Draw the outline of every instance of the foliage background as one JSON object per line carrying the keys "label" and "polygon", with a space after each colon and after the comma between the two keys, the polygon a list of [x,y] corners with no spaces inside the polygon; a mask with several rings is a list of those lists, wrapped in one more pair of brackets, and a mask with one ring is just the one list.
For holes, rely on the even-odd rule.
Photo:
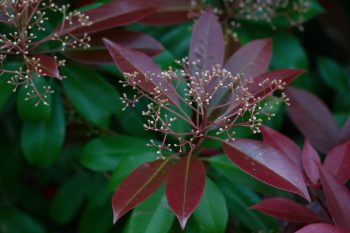
{"label": "foliage background", "polygon": [[[24,102],[24,90],[12,94],[12,88],[6,84],[6,77],[0,78],[0,232],[19,232],[23,233],[60,232],[98,233],[117,232],[129,233],[134,232],[181,232],[173,215],[161,206],[166,205],[166,201],[159,192],[123,218],[113,227],[112,222],[111,196],[114,189],[134,168],[143,162],[152,160],[156,157],[153,150],[144,146],[151,136],[142,127],[141,106],[121,111],[122,106],[119,100],[119,95],[124,92],[118,83],[121,75],[114,65],[84,66],[68,61],[69,65],[61,71],[69,78],[55,84],[49,79],[43,80],[54,85],[56,92],[51,98],[49,107],[33,108],[33,103]],[[294,82],[294,85],[313,92],[326,102],[341,127],[350,115],[350,75],[349,71],[350,33],[349,21],[350,7],[349,1],[320,1],[325,11],[304,24],[304,32],[293,28],[281,27],[273,31],[269,25],[248,23],[238,32],[241,42],[245,43],[255,38],[273,37],[273,55],[271,68],[303,68],[309,71]],[[228,232],[279,232],[279,223],[274,219],[247,208],[267,196],[276,195],[289,196],[289,194],[267,186],[255,180],[230,164],[224,155],[207,159],[211,165],[210,176],[203,199],[198,209],[191,218],[185,232],[221,232],[223,228]],[[174,58],[181,58],[187,55],[192,22],[179,25],[166,27],[153,27],[137,24],[126,27],[131,30],[145,32],[161,42],[166,50],[154,59],[162,68],[173,64]],[[285,109],[281,108],[277,117],[267,124],[301,143],[303,139],[286,115]],[[253,137],[250,133],[241,131],[239,137]],[[224,220],[226,215],[230,215],[227,226]],[[209,148],[217,148],[219,145],[205,145]]]}

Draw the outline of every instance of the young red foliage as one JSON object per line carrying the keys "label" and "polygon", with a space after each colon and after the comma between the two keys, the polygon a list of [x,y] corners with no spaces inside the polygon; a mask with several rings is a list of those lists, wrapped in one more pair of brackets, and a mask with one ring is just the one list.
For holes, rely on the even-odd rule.
{"label": "young red foliage", "polygon": [[324,165],[337,179],[339,181],[342,183],[346,183],[349,180],[350,176],[350,141],[347,142],[337,146],[331,150],[328,153],[324,162]]}
{"label": "young red foliage", "polygon": [[317,152],[312,146],[308,140],[305,140],[304,147],[302,153],[302,162],[303,168],[309,181],[313,185],[317,184],[320,175],[319,174],[319,167],[321,163],[319,156]]}
{"label": "young red foliage", "polygon": [[296,232],[294,233],[349,233],[349,232],[342,229],[329,224],[321,223],[314,223],[316,224],[311,224],[304,227]]}

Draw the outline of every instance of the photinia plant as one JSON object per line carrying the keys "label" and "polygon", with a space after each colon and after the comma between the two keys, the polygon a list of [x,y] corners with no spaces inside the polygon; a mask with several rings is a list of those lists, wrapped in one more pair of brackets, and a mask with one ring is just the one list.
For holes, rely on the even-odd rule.
{"label": "photinia plant", "polygon": [[13,92],[22,84],[28,91],[25,100],[36,99],[35,107],[42,103],[48,105],[48,95],[54,91],[50,85],[45,85],[38,79],[43,76],[53,77],[57,79],[63,78],[57,68],[66,64],[65,60],[60,58],[62,54],[82,63],[105,63],[111,61],[107,51],[103,46],[102,37],[109,38],[114,41],[143,51],[150,55],[155,55],[162,51],[162,46],[150,37],[145,34],[123,30],[113,30],[112,28],[129,24],[135,22],[157,10],[157,6],[151,2],[147,1],[131,0],[113,1],[107,4],[82,12],[75,10],[70,11],[70,5],[59,6],[52,1],[32,0],[17,0],[13,1],[1,1],[0,6],[1,24],[5,29],[5,33],[0,34],[0,76],[10,75],[8,83],[14,86]]}
{"label": "photinia plant", "polygon": [[[350,226],[347,219],[350,213],[350,193],[345,184],[350,179],[350,140],[333,148],[326,154],[323,164],[317,152],[307,139],[302,150],[289,138],[265,126],[262,128],[263,138],[263,142],[248,140],[239,140],[231,146],[225,144],[224,149],[231,160],[235,162],[238,166],[254,177],[263,181],[273,186],[291,191],[286,188],[286,181],[281,180],[282,176],[278,177],[275,174],[282,170],[287,176],[289,173],[289,181],[296,180],[300,178],[298,186],[303,188],[305,192],[303,197],[310,203],[304,205],[288,199],[280,197],[273,197],[267,198],[251,207],[262,212],[282,220],[299,224],[293,227],[296,229],[306,226],[298,231],[299,233],[314,232],[346,232],[350,230]],[[251,162],[256,165],[249,167],[242,158],[244,156],[249,158]],[[267,169],[271,170],[265,173],[265,177],[261,173]],[[307,185],[309,191],[305,190]]]}
{"label": "photinia plant", "polygon": [[[113,196],[112,204],[115,222],[127,212],[145,200],[166,182],[165,195],[170,207],[177,217],[183,230],[187,221],[200,202],[206,182],[206,169],[200,152],[204,141],[211,140],[222,142],[225,148],[232,144],[236,144],[235,131],[240,127],[247,127],[255,133],[259,133],[263,118],[274,116],[272,101],[288,101],[282,89],[303,71],[299,70],[285,69],[266,72],[271,58],[272,48],[271,39],[262,39],[251,42],[242,47],[233,55],[225,60],[225,46],[223,33],[218,19],[212,11],[205,11],[195,24],[190,45],[189,57],[177,62],[178,68],[171,67],[164,72],[146,54],[122,46],[107,39],[103,40],[118,68],[124,73],[125,79],[121,82],[124,87],[130,86],[136,93],[130,97],[124,94],[122,100],[126,107],[133,106],[139,102],[142,97],[149,100],[147,107],[141,114],[148,118],[144,126],[145,130],[157,132],[162,134],[160,141],[152,139],[148,145],[157,149],[158,159],[152,162],[145,163],[135,169],[117,188]],[[267,169],[259,171],[261,180],[269,183],[269,175],[276,175],[276,182],[272,182],[277,187],[294,192],[309,199],[303,177],[291,177],[291,173],[298,168],[294,166],[289,172],[282,169],[274,174]],[[280,159],[281,164],[289,165],[289,161]],[[245,157],[242,161],[250,164],[249,158]]]}

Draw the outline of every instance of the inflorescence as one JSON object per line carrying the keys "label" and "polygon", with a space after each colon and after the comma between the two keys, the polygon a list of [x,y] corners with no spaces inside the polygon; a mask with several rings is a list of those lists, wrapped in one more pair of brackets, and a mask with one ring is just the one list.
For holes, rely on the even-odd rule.
{"label": "inflorescence", "polygon": [[[49,85],[38,89],[34,80],[48,73],[42,70],[48,69],[40,59],[33,54],[34,49],[39,46],[42,42],[51,41],[59,41],[59,46],[52,52],[63,51],[67,48],[89,48],[90,37],[86,33],[78,37],[70,33],[61,33],[67,25],[77,23],[82,26],[89,26],[92,24],[88,16],[78,11],[69,12],[69,5],[59,6],[54,3],[50,0],[0,0],[0,22],[7,25],[8,32],[0,34],[0,77],[6,74],[12,75],[8,83],[14,86],[13,91],[17,90],[18,86],[23,85],[27,88],[32,89],[28,93],[26,100],[34,98],[39,100],[36,105],[37,107],[40,103],[47,104],[47,94],[54,92]],[[49,23],[48,11],[56,12],[62,14],[62,24],[47,36],[43,38],[38,36],[44,34]],[[11,57],[20,58],[22,64],[15,69],[9,69],[5,61]],[[50,59],[51,64],[53,59],[58,66],[63,66],[66,62],[55,57]],[[61,79],[62,76],[55,77]]]}
{"label": "inflorescence", "polygon": [[[264,95],[257,94],[250,86],[255,81],[245,77],[245,73],[234,74],[218,65],[209,70],[191,73],[189,69],[189,63],[187,59],[176,62],[182,67],[176,70],[171,67],[167,70],[158,74],[149,72],[144,74],[134,73],[124,73],[125,80],[120,81],[124,87],[130,86],[138,93],[129,97],[124,93],[121,99],[125,106],[123,109],[137,104],[141,98],[146,98],[150,101],[142,115],[148,118],[143,129],[161,133],[163,138],[159,143],[152,139],[148,146],[156,147],[159,158],[164,158],[164,153],[174,151],[181,153],[189,150],[193,151],[198,148],[205,138],[214,139],[224,142],[231,142],[235,140],[235,132],[239,126],[250,128],[255,133],[259,133],[264,116],[269,119],[274,116],[274,110],[273,101],[267,102],[262,100],[267,96],[289,103],[283,91],[286,84],[280,81],[266,79],[258,84],[259,90],[264,90]],[[180,121],[184,122],[189,126],[187,131],[176,126]],[[152,89],[144,87],[145,79],[155,84]],[[175,138],[178,143],[167,143],[169,137]],[[277,97],[272,94],[279,89],[281,93]],[[179,100],[176,103],[174,96]],[[196,65],[196,61],[191,65]]]}

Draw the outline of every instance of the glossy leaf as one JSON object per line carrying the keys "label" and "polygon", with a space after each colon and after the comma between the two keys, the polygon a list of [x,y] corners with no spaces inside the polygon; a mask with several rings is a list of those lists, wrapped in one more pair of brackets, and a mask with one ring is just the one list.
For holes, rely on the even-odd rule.
{"label": "glossy leaf", "polygon": [[[151,58],[141,52],[129,49],[111,41],[104,38],[104,42],[117,67],[123,72],[130,73],[138,72],[137,79],[140,81],[138,85],[145,91],[149,92],[153,92],[155,86],[162,90],[163,94],[175,105],[179,103],[178,98],[176,92],[174,88],[170,83],[165,80],[161,78],[160,74],[162,71],[154,62]],[[151,75],[151,77],[147,78],[143,75],[147,73]]]}
{"label": "glossy leaf", "polygon": [[54,98],[53,105],[53,111],[51,119],[47,122],[37,121],[29,121],[25,122],[22,129],[21,138],[21,146],[25,157],[29,163],[34,164],[41,167],[47,167],[51,165],[55,160],[59,154],[64,141],[65,133],[65,123],[62,100],[58,94],[56,94],[52,97]]}
{"label": "glossy leaf", "polygon": [[194,156],[188,155],[182,158],[170,171],[167,180],[165,193],[170,207],[177,217],[180,223],[181,228],[184,229],[187,221],[193,212],[197,207],[199,203],[203,193],[205,184],[205,168],[201,161]]}
{"label": "glossy leaf", "polygon": [[309,223],[317,222],[319,220],[316,214],[304,206],[291,200],[279,197],[274,198],[267,198],[251,207],[252,208],[260,211],[264,213],[280,219],[292,222]]}
{"label": "glossy leaf", "polygon": [[114,169],[118,163],[125,159],[130,158],[137,160],[145,157],[149,157],[150,159],[155,158],[155,154],[154,149],[146,146],[149,141],[140,138],[124,136],[107,136],[94,139],[87,143],[82,149],[80,156],[80,162],[86,167],[92,170],[97,171],[110,171]]}
{"label": "glossy leaf", "polygon": [[111,29],[113,30],[104,31],[92,34],[90,43],[91,47],[88,49],[67,49],[64,54],[81,63],[92,64],[99,64],[112,63],[113,60],[103,42],[102,39],[106,38],[114,42],[133,49],[139,50],[148,55],[153,56],[163,51],[163,48],[161,44],[151,37],[145,34],[139,32],[135,32],[129,31],[122,29]]}
{"label": "glossy leaf", "polygon": [[188,13],[189,13],[188,9],[191,7],[190,4],[190,0],[153,0],[154,3],[158,6],[158,10],[152,14],[142,19],[140,22],[151,25],[170,25],[179,24],[189,20]]}
{"label": "glossy leaf", "polygon": [[223,146],[225,154],[229,157],[230,160],[243,170],[252,176],[274,187],[291,192],[295,193],[303,197],[310,202],[310,198],[300,169],[283,154],[279,151],[268,145],[258,141],[245,139],[241,139],[232,144],[224,144]]}
{"label": "glossy leaf", "polygon": [[296,233],[348,233],[348,231],[344,231],[346,230],[334,226],[329,224],[323,223],[316,223],[314,224],[310,224],[295,232]]}
{"label": "glossy leaf", "polygon": [[318,182],[319,178],[319,167],[321,163],[319,156],[317,152],[312,146],[308,140],[306,140],[304,144],[304,147],[302,153],[302,164],[305,172],[311,184],[315,184]]}
{"label": "glossy leaf", "polygon": [[258,39],[260,40],[255,40],[248,43],[239,48],[228,60],[225,65],[225,68],[233,74],[244,73],[244,78],[248,80],[264,73],[267,69],[271,59],[272,53],[272,39]]}
{"label": "glossy leaf", "polygon": [[[104,30],[132,23],[137,21],[157,10],[157,8],[152,2],[143,0],[114,0],[109,3],[103,5],[83,12],[87,16],[92,24],[91,26],[83,26],[76,20],[71,24],[64,21],[63,30],[60,30],[59,36],[65,35],[69,33],[71,34],[90,33]],[[56,28],[62,28],[62,25],[60,25]]]}
{"label": "glossy leaf", "polygon": [[285,155],[296,165],[301,168],[301,151],[299,147],[290,139],[284,135],[266,126],[265,126],[261,128],[261,129],[263,136],[264,143],[265,143],[279,150]]}
{"label": "glossy leaf", "polygon": [[350,193],[346,186],[339,182],[326,167],[322,166],[320,168],[320,177],[322,185],[326,199],[328,209],[336,226],[343,228],[350,231],[350,223],[347,216],[350,216]]}
{"label": "glossy leaf", "polygon": [[339,145],[334,148],[328,153],[324,162],[324,166],[336,177],[336,179],[342,183],[346,183],[349,180],[350,176],[350,141]]}
{"label": "glossy leaf", "polygon": [[289,116],[293,122],[298,128],[304,136],[306,138],[317,148],[322,152],[326,152],[336,145],[339,135],[340,131],[333,118],[329,110],[319,98],[308,92],[300,89],[292,88],[288,88],[287,95],[290,100],[290,107],[288,108],[288,112]]}
{"label": "glossy leaf", "polygon": [[69,78],[62,81],[63,86],[66,94],[78,113],[91,123],[101,127],[107,127],[109,124],[109,119],[112,114],[117,114],[121,112],[121,103],[119,99],[119,95],[115,88],[102,77],[90,69],[71,66],[63,70]]}
{"label": "glossy leaf", "polygon": [[223,195],[214,182],[207,177],[205,186],[204,193],[199,204],[197,208],[193,214],[194,219],[196,219],[200,229],[200,233],[213,233],[211,232],[220,233],[224,233],[226,229],[226,226],[228,222],[228,214],[227,205],[225,199]]}
{"label": "glossy leaf", "polygon": [[54,77],[61,80],[62,78],[59,73],[58,66],[54,57],[49,56],[45,55],[36,55],[31,57],[38,61],[38,67],[39,71],[38,75],[48,76],[50,77]]}
{"label": "glossy leaf", "polygon": [[167,204],[166,200],[163,194],[163,189],[160,189],[153,195],[147,200],[134,209],[123,233],[165,233],[169,231],[175,218]]}
{"label": "glossy leaf", "polygon": [[169,158],[165,160],[158,160],[150,163],[146,163],[140,166],[133,171],[118,187],[113,195],[112,201],[112,205],[114,218],[114,223],[122,216],[127,212],[145,200],[157,190],[161,185],[165,179],[167,175],[169,170],[172,166],[171,159]]}
{"label": "glossy leaf", "polygon": [[[207,70],[211,70],[214,66],[219,65],[223,65],[224,59],[224,54],[225,50],[224,39],[222,29],[217,17],[213,12],[207,11],[200,16],[193,29],[192,35],[192,39],[190,44],[189,59],[189,67],[191,74],[199,73]],[[195,62],[195,64],[192,63]]]}

